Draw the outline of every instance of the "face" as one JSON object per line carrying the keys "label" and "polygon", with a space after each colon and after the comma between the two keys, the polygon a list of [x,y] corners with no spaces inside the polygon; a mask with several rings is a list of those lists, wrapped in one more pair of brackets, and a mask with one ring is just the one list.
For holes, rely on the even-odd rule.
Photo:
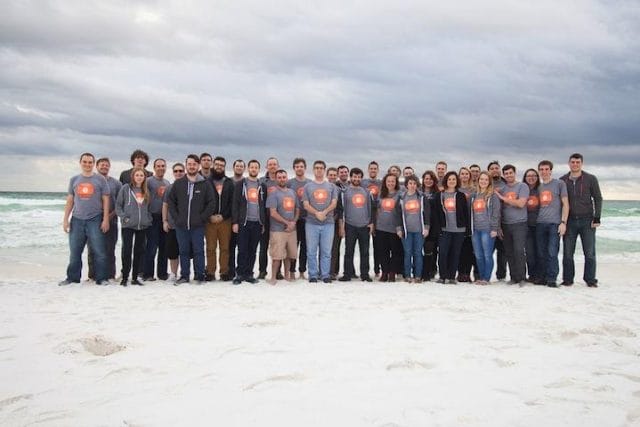
{"label": "face", "polygon": [[143,171],[139,171],[139,170],[135,172],[133,176],[133,181],[135,185],[135,186],[140,187],[144,181],[146,177],[145,173]]}
{"label": "face", "polygon": [[252,162],[250,162],[247,168],[249,176],[249,177],[254,178],[256,178],[258,176],[260,169],[260,167],[258,163]]}
{"label": "face", "polygon": [[478,179],[478,184],[480,188],[481,189],[485,189],[488,187],[489,183],[489,179],[488,175],[486,175],[482,174],[484,175],[480,175]]}
{"label": "face", "polygon": [[472,167],[471,169],[470,167],[471,180],[475,182],[475,181],[479,181],[478,180],[480,173],[481,172],[479,167]]}
{"label": "face", "polygon": [[405,178],[410,176],[414,175],[414,170],[411,168],[405,168],[403,171],[403,175]]}
{"label": "face", "polygon": [[395,166],[391,166],[388,171],[388,173],[395,175],[396,177],[400,177],[401,173],[399,172],[401,172],[399,168]]}
{"label": "face", "polygon": [[[313,169],[314,167],[314,177],[318,180],[323,180],[326,168],[326,167],[321,164],[314,164]],[[331,173],[332,172],[328,173],[331,174]]]}
{"label": "face", "polygon": [[368,167],[368,173],[370,178],[372,179],[376,179],[379,171],[379,169],[378,165],[374,164],[370,164]]}
{"label": "face", "polygon": [[294,171],[297,177],[304,177],[304,176],[306,172],[306,167],[304,163],[303,162],[299,162],[294,165]]}
{"label": "face", "polygon": [[431,176],[431,175],[426,174],[428,175],[425,175],[423,181],[423,185],[426,187],[424,188],[430,189],[432,188],[434,184],[433,180]]}
{"label": "face", "polygon": [[244,162],[236,162],[233,168],[234,170],[234,174],[238,176],[239,176],[243,175],[245,170],[245,166]]}
{"label": "face", "polygon": [[508,169],[503,172],[503,176],[508,184],[510,184],[514,183],[516,179],[515,172],[513,169]]}
{"label": "face", "polygon": [[468,183],[471,177],[470,173],[468,170],[464,169],[459,172],[459,176],[462,183]]}
{"label": "face", "polygon": [[166,165],[165,161],[161,160],[159,160],[154,163],[154,172],[157,177],[163,177],[166,171]]}
{"label": "face", "polygon": [[143,156],[139,156],[135,158],[134,157],[133,167],[137,167],[144,168],[145,166],[145,159]]}
{"label": "face", "polygon": [[390,175],[386,180],[385,185],[388,191],[393,192],[391,191],[395,191],[397,181],[397,177],[394,175]]}
{"label": "face", "polygon": [[83,172],[87,173],[91,173],[93,170],[95,159],[91,156],[86,156],[86,155],[81,157],[80,162],[81,168]]}
{"label": "face", "polygon": [[417,185],[415,181],[413,180],[408,180],[406,183],[406,187],[409,193],[414,193],[417,189]]}
{"label": "face", "polygon": [[200,167],[200,164],[192,158],[188,158],[185,163],[186,167],[186,171],[188,175],[192,176],[196,175]]}
{"label": "face", "polygon": [[204,156],[200,158],[200,166],[202,170],[206,170],[207,171],[211,169],[212,165],[212,158],[209,156]]}
{"label": "face", "polygon": [[276,180],[279,187],[284,188],[286,187],[288,176],[286,172],[281,172],[276,174]]}
{"label": "face", "polygon": [[96,166],[97,171],[102,175],[105,176],[107,176],[110,170],[110,163],[106,161],[101,161],[103,162],[99,162]]}
{"label": "face", "polygon": [[581,171],[583,163],[581,159],[576,158],[572,158],[570,159],[569,160],[569,165],[570,171],[575,173]]}
{"label": "face", "polygon": [[351,184],[355,186],[359,186],[361,182],[362,178],[362,175],[360,174],[353,174],[351,177]]}
{"label": "face", "polygon": [[551,171],[551,167],[548,165],[541,165],[538,167],[538,171],[540,176],[543,181],[547,182],[551,177],[552,172]]}
{"label": "face", "polygon": [[436,173],[439,178],[443,178],[447,171],[447,166],[441,163],[440,163],[436,165]]}
{"label": "face", "polygon": [[525,180],[528,185],[530,186],[534,186],[536,185],[538,181],[538,177],[534,171],[528,171],[525,176]]}
{"label": "face", "polygon": [[173,172],[174,180],[176,180],[183,177],[185,172],[185,168],[181,165],[178,165],[173,168]]}
{"label": "face", "polygon": [[455,188],[457,184],[457,179],[455,175],[450,175],[448,178],[446,183],[448,188],[451,189],[455,189]]}
{"label": "face", "polygon": [[221,160],[215,160],[213,164],[214,171],[218,174],[222,174],[225,172],[226,162],[225,162]]}
{"label": "face", "polygon": [[340,168],[338,171],[338,175],[339,179],[343,182],[345,182],[348,180],[349,172],[348,168]]}
{"label": "face", "polygon": [[332,183],[336,183],[338,176],[337,171],[333,170],[327,172],[327,177],[328,181]]}
{"label": "face", "polygon": [[495,179],[500,177],[501,173],[500,166],[497,164],[493,164],[489,167],[488,171],[491,176],[491,177]]}
{"label": "face", "polygon": [[267,170],[270,174],[274,174],[278,169],[279,168],[279,164],[278,160],[274,158],[270,158],[267,162]]}

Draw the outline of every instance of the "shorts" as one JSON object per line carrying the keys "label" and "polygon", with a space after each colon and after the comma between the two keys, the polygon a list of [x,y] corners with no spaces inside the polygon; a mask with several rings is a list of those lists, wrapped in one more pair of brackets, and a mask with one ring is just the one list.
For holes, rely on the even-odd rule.
{"label": "shorts", "polygon": [[165,244],[165,250],[167,258],[172,260],[179,258],[179,251],[177,238],[175,229],[170,229],[166,235]]}
{"label": "shorts", "polygon": [[271,231],[269,239],[269,254],[273,260],[282,260],[286,258],[291,259],[297,259],[297,235],[295,231],[291,232],[283,232]]}

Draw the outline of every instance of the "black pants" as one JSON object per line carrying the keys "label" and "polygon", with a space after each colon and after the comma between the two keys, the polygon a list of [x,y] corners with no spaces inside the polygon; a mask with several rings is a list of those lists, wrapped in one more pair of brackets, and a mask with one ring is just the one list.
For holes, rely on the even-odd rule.
{"label": "black pants", "polygon": [[264,232],[261,234],[259,242],[260,243],[259,256],[259,273],[266,273],[268,265],[268,252],[270,233],[270,216],[268,211],[265,217]]}
{"label": "black pants", "polygon": [[258,221],[247,221],[245,225],[239,225],[238,240],[238,263],[235,276],[243,280],[253,278],[253,271],[255,263],[257,246],[261,240],[262,226]]}
{"label": "black pants", "polygon": [[[297,243],[299,247],[299,254],[298,271],[302,273],[306,272],[307,268],[307,258],[306,235],[305,229],[306,219],[304,218],[298,218],[296,225]],[[295,274],[296,268],[296,259],[291,259],[290,272]]]}
{"label": "black pants", "polygon": [[338,276],[340,269],[340,249],[341,239],[342,239],[339,235],[339,227],[337,219],[334,226],[334,235],[332,244],[331,255],[330,276]]}
{"label": "black pants", "polygon": [[437,271],[438,249],[438,242],[437,237],[432,237],[431,234],[424,240],[423,253],[424,251],[423,271],[422,276],[423,280],[429,280],[435,277]]}
{"label": "black pants", "polygon": [[399,274],[403,272],[403,248],[401,240],[396,233],[377,230],[374,239],[374,260],[377,253],[377,259],[379,260],[382,273],[394,273]]}
{"label": "black pants", "polygon": [[[122,264],[122,279],[128,279],[131,270],[133,280],[134,278],[135,280],[142,271],[145,253],[146,243],[146,230],[138,230],[127,228],[122,228],[122,248],[121,252]],[[133,264],[132,261],[132,249],[133,251]]]}
{"label": "black pants", "polygon": [[475,263],[475,257],[473,252],[473,248],[472,241],[470,236],[465,236],[462,246],[458,268],[458,274],[462,276],[470,276],[471,270]]}
{"label": "black pants", "polygon": [[360,278],[369,277],[369,253],[370,235],[368,226],[360,227],[356,227],[346,223],[345,228],[345,253],[343,270],[345,276],[350,278],[355,277],[355,274],[353,262],[356,241],[358,243],[360,258]]}
{"label": "black pants", "polygon": [[236,253],[238,238],[238,234],[232,232],[231,235],[229,247],[229,277],[236,277],[236,270],[237,260]]}
{"label": "black pants", "polygon": [[499,280],[505,279],[506,275],[507,257],[506,258],[504,244],[502,239],[495,239],[495,250],[497,253],[496,274],[496,278]]}
{"label": "black pants", "polygon": [[440,236],[439,243],[440,252],[439,255],[439,271],[441,279],[455,279],[456,272],[459,262],[460,253],[465,236],[465,232],[451,232],[443,231]]}

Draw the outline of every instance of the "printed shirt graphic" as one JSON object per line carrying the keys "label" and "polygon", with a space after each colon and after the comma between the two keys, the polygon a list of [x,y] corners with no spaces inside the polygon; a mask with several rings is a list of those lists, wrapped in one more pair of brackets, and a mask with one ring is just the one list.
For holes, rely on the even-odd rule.
{"label": "printed shirt graphic", "polygon": [[247,189],[247,193],[246,199],[247,197],[247,202],[253,204],[258,204],[258,199],[259,195],[258,188],[252,187],[251,187]]}
{"label": "printed shirt graphic", "polygon": [[223,186],[224,180],[222,179],[218,180],[215,180],[213,181],[214,185],[214,187],[218,195],[221,195],[223,188]]}
{"label": "printed shirt graphic", "polygon": [[85,182],[78,184],[78,185],[76,189],[78,197],[85,200],[89,199],[94,195],[95,191],[94,185],[90,182]]}
{"label": "printed shirt graphic", "polygon": [[535,195],[530,195],[527,202],[527,209],[530,211],[536,211],[540,203],[539,197],[538,196],[534,194]]}
{"label": "printed shirt graphic", "polygon": [[259,208],[259,182],[248,179],[246,181],[246,192],[245,196],[247,201],[247,221],[260,221]]}
{"label": "printed shirt graphic", "polygon": [[325,189],[318,189],[314,191],[313,190],[312,197],[314,204],[322,205],[326,205],[328,201],[329,192]]}
{"label": "printed shirt graphic", "polygon": [[[295,217],[295,209],[297,205],[296,195],[293,190],[289,188],[281,189],[276,188],[276,191],[267,196],[266,206],[269,210],[275,208],[279,215],[287,221],[293,221]],[[272,218],[270,222],[270,231],[279,232],[285,231],[285,227],[284,224]]]}
{"label": "printed shirt graphic", "polygon": [[484,198],[478,198],[474,200],[473,204],[473,208],[474,212],[480,213],[485,212],[486,208],[486,202]]}
{"label": "printed shirt graphic", "polygon": [[[316,210],[321,211],[327,208],[331,204],[333,200],[337,199],[337,188],[332,184],[326,181],[319,183],[312,181],[305,185],[302,200],[307,202]],[[324,221],[320,221],[313,215],[307,215],[307,222],[318,225],[322,225],[334,222],[334,215],[330,211]]]}
{"label": "printed shirt graphic", "polygon": [[356,208],[360,208],[360,209],[364,207],[366,202],[366,198],[365,195],[361,194],[354,194],[351,199],[351,201],[352,205]]}
{"label": "printed shirt graphic", "polygon": [[561,198],[567,197],[567,189],[566,184],[564,181],[557,179],[552,179],[547,183],[540,182],[539,193],[540,207],[536,221],[539,223],[559,224],[561,220],[562,208]]}
{"label": "printed shirt graphic", "polygon": [[381,209],[385,212],[391,212],[395,209],[396,203],[396,202],[395,198],[383,198],[380,204],[381,205]]}
{"label": "printed shirt graphic", "polygon": [[379,193],[379,189],[377,184],[373,182],[369,184],[367,188],[371,195],[375,198],[377,197]]}
{"label": "printed shirt graphic", "polygon": [[553,201],[553,194],[550,190],[545,190],[540,193],[539,200],[541,207],[546,207],[550,205]]}
{"label": "printed shirt graphic", "polygon": [[136,191],[135,194],[135,198],[138,204],[141,205],[144,203],[144,195],[140,192]]}
{"label": "printed shirt graphic", "polygon": [[376,230],[392,233],[396,233],[396,227],[400,221],[396,209],[398,202],[398,193],[393,193],[388,197],[378,200],[377,204],[378,206],[376,218]]}
{"label": "printed shirt graphic", "polygon": [[420,204],[418,200],[416,199],[410,199],[412,200],[407,200],[405,204],[405,212],[408,214],[416,214],[420,212]]}
{"label": "printed shirt graphic", "polygon": [[[522,208],[510,205],[506,203],[502,203],[502,224],[514,224],[524,222],[526,222],[528,217],[528,213],[526,205]],[[505,184],[502,189],[502,193],[506,199],[515,200],[528,199],[530,194],[528,185],[521,182],[517,182],[510,185]]]}
{"label": "printed shirt graphic", "polygon": [[451,197],[453,198],[446,198],[444,202],[444,206],[448,213],[449,212],[456,212],[456,201],[455,197]]}
{"label": "printed shirt graphic", "polygon": [[412,195],[406,194],[403,204],[404,210],[404,224],[406,232],[421,232],[423,220],[421,213],[421,204],[422,198],[416,193]]}
{"label": "printed shirt graphic", "polygon": [[74,201],[73,212],[73,217],[84,220],[91,219],[103,213],[102,206],[102,196],[106,195],[110,195],[110,187],[105,177],[96,173],[88,177],[80,174],[70,179],[68,190],[68,194],[72,196]]}

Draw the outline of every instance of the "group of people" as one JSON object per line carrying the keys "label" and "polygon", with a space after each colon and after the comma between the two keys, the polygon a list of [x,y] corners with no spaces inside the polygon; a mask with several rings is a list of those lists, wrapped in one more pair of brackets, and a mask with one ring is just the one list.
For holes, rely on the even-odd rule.
{"label": "group of people", "polygon": [[[552,177],[553,162],[542,159],[535,169],[525,170],[522,182],[518,181],[515,166],[491,161],[484,171],[477,163],[451,172],[443,160],[418,177],[412,167],[391,166],[381,179],[379,163],[369,162],[366,173],[358,167],[328,167],[322,159],[312,162],[312,178],[307,177],[307,163],[302,157],[292,160],[294,175],[291,179],[275,157],[268,159],[263,177],[259,160],[234,160],[231,177],[226,175],[226,158],[205,153],[187,155],[185,162],[172,164],[173,184],[166,179],[166,160],[156,158],[148,171],[149,155],[140,149],[131,153],[132,168],[121,173],[119,181],[110,176],[110,160],[83,153],[80,157],[81,173],[70,179],[62,228],[69,233],[70,260],[63,285],[80,282],[84,247],[88,245],[89,277],[99,285],[109,284],[116,278],[116,248],[119,218],[122,240],[120,285],[140,285],[153,280],[168,280],[178,285],[194,280],[199,284],[214,280],[255,283],[264,278],[272,285],[279,280],[308,279],[310,283],[354,280],[390,282],[401,280],[412,283],[435,280],[441,283],[473,282],[482,286],[491,282],[496,251],[496,279],[505,280],[508,266],[511,284],[533,283],[558,288],[560,238],[564,247],[561,285],[572,286],[575,277],[574,254],[578,235],[581,240],[585,262],[583,280],[590,287],[597,287],[596,270],[595,231],[600,223],[602,200],[597,178],[583,170],[583,156],[576,152],[569,157],[569,172],[558,179]],[[359,251],[359,269],[354,264],[356,243]],[[258,276],[253,275],[257,256]],[[342,238],[345,254],[340,257]],[[271,274],[267,279],[269,257]]]}

